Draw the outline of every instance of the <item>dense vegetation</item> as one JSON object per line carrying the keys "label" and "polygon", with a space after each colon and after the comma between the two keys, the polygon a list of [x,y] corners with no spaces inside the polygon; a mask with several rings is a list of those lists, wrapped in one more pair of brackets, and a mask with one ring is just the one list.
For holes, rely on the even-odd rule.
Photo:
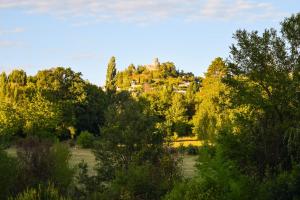
{"label": "dense vegetation", "polygon": [[[231,47],[229,58],[225,61],[221,58],[214,59],[203,78],[197,77],[191,73],[179,72],[172,62],[161,63],[156,59],[153,65],[137,66],[131,65],[123,71],[117,71],[116,58],[112,57],[108,63],[105,89],[101,88],[82,79],[81,75],[68,68],[59,67],[40,71],[35,76],[29,76],[22,70],[14,70],[8,74],[3,72],[0,77],[0,199],[14,199],[18,200],[37,199],[163,199],[171,200],[196,199],[202,200],[225,199],[300,199],[300,27],[300,13],[285,19],[281,24],[281,30],[267,29],[261,34],[256,31],[239,30],[234,34],[235,42]],[[196,136],[204,142],[200,148],[191,147],[187,150],[192,154],[198,154],[197,173],[193,178],[184,178],[181,173],[178,151],[169,145],[172,140],[184,136]],[[92,148],[97,162],[94,173],[90,173],[86,162],[82,162],[76,167],[69,166],[70,155],[69,146],[75,143],[84,148]],[[17,156],[11,157],[3,150],[13,144],[17,149]]]}

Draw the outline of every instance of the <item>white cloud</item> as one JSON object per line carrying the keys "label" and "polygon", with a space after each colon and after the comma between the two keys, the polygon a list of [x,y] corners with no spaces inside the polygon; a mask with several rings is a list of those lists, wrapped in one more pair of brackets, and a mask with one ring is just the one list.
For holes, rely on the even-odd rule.
{"label": "white cloud", "polygon": [[24,47],[25,45],[23,42],[10,40],[0,39],[0,48],[5,48],[20,47]]}
{"label": "white cloud", "polygon": [[0,27],[0,37],[1,35],[10,34],[19,33],[24,32],[24,29],[19,27],[11,29],[1,29]]}
{"label": "white cloud", "polygon": [[245,0],[208,0],[199,12],[195,12],[188,18],[192,20],[197,20],[205,18],[210,18],[224,20],[229,20],[233,19],[237,20],[239,19],[244,21],[249,20],[253,21],[263,19],[268,19],[281,18],[284,13],[277,9],[270,3],[257,2]]}
{"label": "white cloud", "polygon": [[180,18],[186,20],[199,20],[207,18],[216,19],[223,19],[227,20],[242,17],[245,19],[257,20],[263,18],[271,18],[275,16],[278,17],[279,10],[269,3],[264,3],[260,1],[256,2],[249,0],[0,0],[0,9],[18,8],[24,10],[29,13],[39,13],[51,15],[70,21],[77,24],[94,23],[100,21],[119,21],[133,23],[146,23],[164,20],[174,17]]}
{"label": "white cloud", "polygon": [[12,47],[17,45],[18,44],[12,41],[6,40],[0,40],[0,48],[3,47]]}

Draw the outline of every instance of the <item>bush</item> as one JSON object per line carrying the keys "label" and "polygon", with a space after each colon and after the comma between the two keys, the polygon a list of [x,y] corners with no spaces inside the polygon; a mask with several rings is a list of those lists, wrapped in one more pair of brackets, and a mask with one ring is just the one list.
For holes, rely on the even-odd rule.
{"label": "bush", "polygon": [[293,200],[300,199],[300,166],[298,165],[299,166],[294,166],[294,168],[290,171],[286,171],[282,172],[276,176],[274,177],[269,178],[263,182],[260,186],[259,199],[264,200],[262,199],[279,200]]}
{"label": "bush", "polygon": [[169,174],[163,174],[171,167],[170,164],[174,162],[170,160],[162,162],[160,167],[154,166],[151,163],[140,165],[133,164],[129,165],[128,169],[121,169],[116,172],[116,176],[112,183],[110,188],[104,193],[101,199],[160,199],[169,191],[173,188],[173,181],[175,182],[180,179],[173,177]]}
{"label": "bush", "polygon": [[186,149],[183,144],[179,144],[181,145],[178,147],[178,152],[182,154],[184,154]]}
{"label": "bush", "polygon": [[16,196],[18,197],[14,198],[9,198],[9,200],[67,200],[69,199],[61,196],[60,197],[58,190],[54,188],[55,187],[51,184],[47,185],[46,187],[39,185],[36,190],[36,188],[28,189],[22,193]]}
{"label": "bush", "polygon": [[20,141],[17,147],[17,151],[18,159],[20,163],[20,175],[18,178],[19,191],[23,191],[25,188],[36,187],[41,184],[52,182],[54,186],[58,188],[63,192],[67,189],[71,182],[73,177],[74,171],[69,165],[69,160],[71,155],[67,147],[61,144],[57,144],[53,145],[50,141],[30,137]]}
{"label": "bush", "polygon": [[56,143],[51,149],[51,156],[53,160],[53,164],[52,174],[50,180],[54,183],[55,187],[59,189],[59,191],[65,192],[70,184],[72,183],[74,172],[75,174],[75,169],[71,167],[70,168],[69,161],[71,157],[71,153],[66,145],[60,143]]}
{"label": "bush", "polygon": [[11,135],[7,135],[8,134],[4,135],[1,135],[0,138],[0,149],[4,149],[9,148],[9,147],[11,144],[13,140],[13,137]]}
{"label": "bush", "polygon": [[198,148],[199,147],[194,146],[190,144],[189,146],[188,144],[188,147],[186,149],[188,155],[197,155],[199,151]]}
{"label": "bush", "polygon": [[5,199],[14,192],[15,187],[17,182],[17,178],[18,170],[17,168],[18,164],[16,159],[8,156],[7,153],[1,150],[0,151],[0,192],[0,199]]}
{"label": "bush", "polygon": [[83,148],[92,148],[94,143],[95,138],[94,135],[87,131],[82,131],[84,132],[81,132],[77,139],[77,144]]}

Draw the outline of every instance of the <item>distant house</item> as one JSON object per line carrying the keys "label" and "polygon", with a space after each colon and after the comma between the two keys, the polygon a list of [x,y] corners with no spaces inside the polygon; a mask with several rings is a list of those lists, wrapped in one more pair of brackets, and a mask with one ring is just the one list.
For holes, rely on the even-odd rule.
{"label": "distant house", "polygon": [[132,80],[131,83],[131,87],[134,87],[136,85],[136,81],[134,80]]}
{"label": "distant house", "polygon": [[185,81],[185,82],[182,83],[178,85],[180,88],[186,88],[190,86],[190,82]]}
{"label": "distant house", "polygon": [[186,94],[186,91],[184,90],[175,90],[176,93],[185,94]]}

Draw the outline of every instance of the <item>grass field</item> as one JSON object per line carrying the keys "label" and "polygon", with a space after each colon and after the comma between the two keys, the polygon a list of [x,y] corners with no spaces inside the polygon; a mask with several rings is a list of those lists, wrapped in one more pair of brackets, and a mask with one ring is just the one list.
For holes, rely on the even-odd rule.
{"label": "grass field", "polygon": [[[95,158],[93,154],[90,149],[75,148],[71,148],[72,158],[71,156],[70,162],[71,166],[75,166],[83,160],[88,164],[90,171],[91,175],[93,173],[93,169],[96,163]],[[185,178],[186,177],[192,177],[195,173],[195,166],[194,166],[196,162],[197,156],[187,155],[182,155],[182,172]],[[9,155],[16,156],[16,149],[14,148],[10,148],[5,151],[7,151]]]}
{"label": "grass field", "polygon": [[172,142],[171,141],[171,146],[175,148],[177,148],[181,146],[186,147],[188,147],[190,145],[194,146],[199,147],[203,145],[203,141],[199,140],[197,137],[193,136],[194,137],[180,137],[176,139]]}

